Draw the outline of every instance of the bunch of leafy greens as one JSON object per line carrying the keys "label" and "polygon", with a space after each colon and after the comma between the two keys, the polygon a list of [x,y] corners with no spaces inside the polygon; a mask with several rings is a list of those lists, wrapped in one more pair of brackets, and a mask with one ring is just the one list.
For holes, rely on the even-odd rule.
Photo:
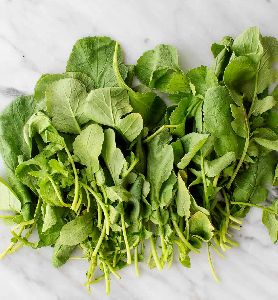
{"label": "bunch of leafy greens", "polygon": [[[12,212],[1,217],[13,225],[11,244],[0,256],[12,253],[22,246],[38,247],[53,246],[53,266],[60,267],[81,250],[81,257],[89,262],[86,285],[88,287],[105,278],[107,294],[110,289],[110,275],[120,278],[118,271],[127,265],[134,263],[136,273],[140,272],[137,264],[145,259],[150,267],[161,269],[172,262],[176,250],[182,265],[190,267],[189,252],[197,252],[206,243],[210,265],[216,279],[210,256],[210,249],[224,251],[237,244],[232,235],[234,229],[239,229],[243,219],[253,205],[263,210],[262,221],[268,229],[272,242],[278,240],[278,200],[269,206],[261,205],[267,200],[269,188],[278,184],[277,150],[278,146],[278,96],[277,79],[278,43],[275,38],[262,36],[257,28],[250,28],[234,39],[226,37],[211,47],[214,58],[213,67],[200,66],[185,73],[180,67],[176,49],[168,45],[160,45],[142,55],[135,66],[125,65],[120,45],[107,37],[87,37],[76,42],[69,58],[65,74],[44,74],[37,82],[33,96],[23,96],[16,99],[0,116],[0,145],[9,183],[0,180],[0,210]],[[168,107],[160,97],[162,93],[172,101]],[[35,229],[38,233],[38,240],[31,242],[30,237]],[[133,84],[135,75],[141,83],[138,87]]]}

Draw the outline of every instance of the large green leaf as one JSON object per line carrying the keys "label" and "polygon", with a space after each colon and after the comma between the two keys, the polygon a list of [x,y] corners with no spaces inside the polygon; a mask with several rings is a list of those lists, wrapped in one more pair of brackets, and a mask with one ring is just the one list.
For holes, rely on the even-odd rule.
{"label": "large green leaf", "polygon": [[87,118],[92,120],[100,124],[110,126],[120,131],[125,138],[130,141],[134,140],[140,133],[143,127],[143,120],[139,113],[134,113],[128,114],[133,110],[129,103],[129,97],[126,89],[120,88],[101,88],[92,91],[88,96],[86,102],[84,109],[84,113]]}
{"label": "large green leaf", "polygon": [[65,78],[67,79],[62,79],[53,83],[47,88],[45,93],[46,97],[47,111],[49,115],[52,119],[52,122],[56,129],[62,132],[71,133],[77,134],[81,132],[80,125],[88,121],[84,116],[84,105],[87,95],[86,89],[84,85],[77,80],[72,78]]}

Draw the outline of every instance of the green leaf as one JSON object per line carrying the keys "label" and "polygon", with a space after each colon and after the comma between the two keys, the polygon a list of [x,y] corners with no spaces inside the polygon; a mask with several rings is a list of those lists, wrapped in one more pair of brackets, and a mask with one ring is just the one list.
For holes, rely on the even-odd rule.
{"label": "green leaf", "polygon": [[220,43],[216,43],[212,44],[211,49],[212,52],[215,58],[214,65],[213,63],[213,68],[214,72],[218,79],[222,80],[224,72],[225,69],[229,62],[232,52],[231,47],[233,43],[233,39],[231,37],[227,36],[220,41]]}
{"label": "green leaf", "polygon": [[[263,210],[262,219],[263,224],[265,225],[269,233],[270,238],[273,243],[276,243],[278,239],[278,221],[277,217],[278,211],[278,200],[276,199],[272,204],[272,205],[267,207],[267,210]],[[268,210],[273,209],[273,213],[272,213]]]}
{"label": "green leaf", "polygon": [[246,56],[248,55],[254,59],[259,59],[263,52],[263,48],[261,43],[261,39],[260,32],[258,28],[259,27],[251,27],[246,30],[237,37],[234,41],[232,48],[236,56]]}
{"label": "green leaf", "polygon": [[175,175],[173,171],[170,176],[164,183],[162,187],[161,192],[160,207],[162,208],[169,205],[173,199],[174,187],[177,181],[176,175]]}
{"label": "green leaf", "polygon": [[18,214],[21,210],[21,203],[20,201],[9,185],[1,178],[0,179],[0,210],[5,211],[11,211],[18,212]]}
{"label": "green leaf", "polygon": [[233,162],[236,160],[236,157],[234,152],[227,152],[227,153],[220,157],[211,161],[205,161],[205,172],[208,177],[213,177],[217,176],[226,168]]}
{"label": "green leaf", "polygon": [[200,239],[207,242],[213,237],[213,230],[214,228],[210,222],[208,217],[203,213],[199,211],[192,215],[189,220],[189,224],[190,236],[199,238]]}
{"label": "green leaf", "polygon": [[119,46],[120,45],[116,44],[115,49],[113,60],[113,66],[114,70],[119,86],[127,90],[130,98],[130,103],[134,111],[134,112],[138,113],[142,116],[145,126],[151,128],[157,124],[162,118],[166,110],[166,106],[162,99],[159,97],[148,88],[144,86],[140,85],[137,88],[134,92],[126,83],[123,79],[120,72],[119,67],[118,59],[119,53]]}
{"label": "green leaf", "polygon": [[37,101],[41,101],[45,98],[45,94],[46,90],[52,83],[61,79],[70,78],[76,79],[86,87],[86,92],[90,92],[94,87],[92,80],[86,74],[78,72],[66,72],[68,73],[56,74],[43,74],[37,82],[35,87],[34,94],[34,99]]}
{"label": "green leaf", "polygon": [[86,103],[84,110],[85,116],[90,119],[100,124],[110,126],[120,131],[125,138],[130,141],[134,140],[140,133],[143,127],[143,121],[141,116],[137,113],[127,114],[131,112],[132,108],[129,103],[129,99],[128,95],[127,90],[120,88],[102,88],[91,91],[87,98]]}
{"label": "green leaf", "polygon": [[[87,37],[77,41],[74,45],[67,64],[66,72],[80,72],[85,74],[90,77],[93,83],[94,88],[111,87],[119,86],[113,69],[113,58],[116,42],[108,37]],[[123,63],[123,57],[120,50],[118,53],[118,60],[120,72],[123,79],[125,79],[127,74],[127,67]]]}
{"label": "green leaf", "polygon": [[243,140],[238,137],[234,131],[231,124],[233,119],[230,107],[232,100],[227,89],[224,87],[219,86],[208,90],[205,96],[203,108],[204,120],[204,129],[210,133],[215,139],[215,150],[219,156],[223,155],[227,152],[235,152],[237,157],[241,155],[242,151],[241,144]]}
{"label": "green leaf", "polygon": [[19,163],[19,160],[25,160],[31,157],[30,149],[24,140],[23,132],[23,128],[26,122],[37,109],[33,97],[22,96],[15,99],[0,115],[0,150],[6,169],[7,177],[12,188],[18,197],[22,204],[22,213],[25,220],[31,218],[31,213],[30,208],[32,199],[28,189],[22,184],[15,175],[15,170]]}
{"label": "green leaf", "polygon": [[85,86],[75,79],[68,78],[66,79],[62,79],[53,83],[47,88],[45,93],[46,97],[47,111],[49,115],[52,119],[52,122],[56,129],[62,132],[78,134],[81,132],[80,126],[88,121],[84,116],[84,105],[87,95]]}
{"label": "green leaf", "polygon": [[113,180],[115,184],[118,184],[120,180],[120,175],[126,162],[126,161],[120,149],[116,147],[115,136],[115,132],[111,129],[106,129],[104,132],[104,141],[102,149],[102,156],[109,170]]}
{"label": "green leaf", "polygon": [[163,184],[170,176],[173,168],[173,159],[174,161],[173,148],[168,144],[169,140],[169,132],[165,131],[154,137],[149,143],[148,146],[149,151],[147,161],[147,178],[151,185],[150,196],[151,204],[154,210],[159,207],[160,201],[160,195]]}
{"label": "green leaf", "polygon": [[[184,169],[190,162],[197,153],[202,147],[206,141],[209,136],[208,134],[202,134],[193,132],[184,136],[179,140],[176,142],[172,143],[173,148],[174,148],[175,157],[175,161],[179,161],[177,165],[179,169]],[[177,151],[175,151],[176,146],[179,142],[181,146],[179,146],[181,151],[179,155]]]}
{"label": "green leaf", "polygon": [[52,262],[53,266],[57,268],[61,266],[67,262],[75,247],[76,246],[72,246],[62,245],[57,241],[55,245],[53,254],[52,258]]}
{"label": "green leaf", "polygon": [[57,242],[59,244],[65,246],[75,246],[83,242],[91,234],[93,230],[92,215],[88,213],[85,214],[77,217],[63,226],[61,230],[59,238]]}
{"label": "green leaf", "polygon": [[248,169],[244,170],[239,174],[235,180],[235,188],[233,193],[233,197],[235,201],[242,202],[249,202],[257,204],[266,200],[268,195],[268,191],[267,187],[272,183],[274,175],[275,164],[276,160],[274,155],[271,153],[265,156],[261,156],[256,159],[254,163],[250,164]]}
{"label": "green leaf", "polygon": [[102,129],[99,125],[95,124],[91,124],[81,131],[80,135],[77,136],[73,144],[73,150],[76,160],[87,167],[89,174],[93,174],[99,170],[99,162],[98,158],[101,153],[102,147],[104,140],[104,134]]}
{"label": "green leaf", "polygon": [[268,96],[264,98],[261,100],[257,99],[256,98],[254,102],[252,114],[256,116],[257,116],[264,113],[269,110],[273,108],[277,103],[274,98],[273,96]]}
{"label": "green leaf", "polygon": [[190,70],[187,74],[187,76],[192,84],[193,84],[195,88],[196,94],[203,96],[205,96],[206,91],[210,88],[218,85],[218,81],[211,69],[205,66],[200,66],[200,67],[193,69]]}
{"label": "green leaf", "polygon": [[190,216],[191,196],[180,174],[178,174],[178,188],[176,197],[177,213],[179,216],[184,217],[185,217],[187,220]]}
{"label": "green leaf", "polygon": [[254,79],[257,72],[257,64],[250,58],[245,56],[241,56],[233,59],[228,65],[225,70],[224,75],[224,81],[226,85],[229,89],[232,97],[235,103],[240,106],[242,102],[242,94],[244,94],[251,99],[252,99],[254,93],[255,83]]}
{"label": "green leaf", "polygon": [[239,136],[246,139],[248,130],[246,123],[247,123],[247,118],[246,113],[243,106],[239,106],[232,104],[230,104],[232,115],[234,119],[231,123],[231,125],[235,133]]}
{"label": "green leaf", "polygon": [[145,52],[138,60],[135,69],[136,74],[140,81],[148,87],[157,89],[157,90],[171,94],[173,93],[190,91],[188,81],[185,75],[181,70],[179,66],[178,60],[178,56],[176,48],[168,45],[159,45],[152,50]]}

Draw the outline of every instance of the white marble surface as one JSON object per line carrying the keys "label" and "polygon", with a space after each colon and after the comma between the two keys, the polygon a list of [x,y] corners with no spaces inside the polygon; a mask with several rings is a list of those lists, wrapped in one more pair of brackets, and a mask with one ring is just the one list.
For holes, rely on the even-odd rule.
{"label": "white marble surface", "polygon": [[[209,64],[211,60],[209,49],[211,43],[228,34],[236,35],[249,26],[258,25],[264,34],[277,36],[278,20],[278,0],[272,0],[155,0],[32,0],[0,0],[0,110],[19,94],[31,94],[36,81],[42,73],[60,72],[64,70],[67,57],[74,42],[81,37],[91,35],[110,35],[121,43],[127,54],[126,58],[128,63],[134,63],[139,54],[159,43],[171,43],[179,48],[182,66],[186,69],[203,64]],[[252,211],[244,224],[242,231],[236,235],[241,246],[228,252],[224,260],[214,255],[215,267],[222,281],[219,285],[214,282],[210,273],[205,252],[200,255],[192,255],[192,268],[188,270],[176,264],[169,270],[165,270],[161,273],[143,268],[140,279],[136,279],[132,267],[122,272],[122,280],[118,281],[112,279],[111,295],[109,299],[122,300],[164,300],[169,299],[216,300],[220,299],[231,300],[259,300],[278,299],[278,245],[272,245],[260,220],[260,211]],[[36,250],[23,249],[16,254],[8,257],[0,262],[0,300],[59,300],[106,299],[103,283],[94,287],[93,295],[89,296],[83,285],[87,263],[74,260],[61,269],[55,269],[50,265],[51,249]],[[0,248],[3,249],[8,242],[7,226],[0,224]]]}

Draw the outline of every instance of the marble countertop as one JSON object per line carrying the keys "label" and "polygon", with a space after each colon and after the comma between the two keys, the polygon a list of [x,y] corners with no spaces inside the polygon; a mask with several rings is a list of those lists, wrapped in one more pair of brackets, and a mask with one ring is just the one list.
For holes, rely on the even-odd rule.
{"label": "marble countertop", "polygon": [[[178,47],[182,66],[186,69],[211,62],[210,44],[225,35],[236,35],[249,26],[259,26],[264,35],[277,35],[278,21],[278,0],[272,0],[170,0],[81,0],[0,0],[0,111],[18,94],[31,94],[35,83],[42,73],[58,73],[64,70],[67,58],[73,44],[78,38],[91,35],[108,35],[118,40],[127,54],[126,61],[133,64],[141,53],[159,43],[169,43]],[[272,245],[265,229],[261,223],[261,211],[251,211],[240,232],[235,235],[241,247],[227,251],[224,260],[213,254],[216,271],[222,280],[220,284],[215,283],[211,275],[205,251],[200,255],[192,255],[192,269],[186,269],[175,263],[171,269],[160,272],[142,267],[140,277],[136,278],[132,267],[122,271],[122,281],[112,280],[110,298],[105,297],[105,284],[101,283],[93,287],[93,293],[90,297],[83,285],[87,263],[79,261],[72,261],[59,269],[52,268],[50,261],[52,249],[31,250],[24,249],[0,262],[0,300],[80,300],[84,299],[143,300],[181,300],[216,300],[220,299],[231,300],[259,300],[278,299],[278,250],[277,245]],[[0,249],[4,248],[9,242],[8,228],[1,223],[0,228]],[[0,168],[1,175],[4,169]]]}

